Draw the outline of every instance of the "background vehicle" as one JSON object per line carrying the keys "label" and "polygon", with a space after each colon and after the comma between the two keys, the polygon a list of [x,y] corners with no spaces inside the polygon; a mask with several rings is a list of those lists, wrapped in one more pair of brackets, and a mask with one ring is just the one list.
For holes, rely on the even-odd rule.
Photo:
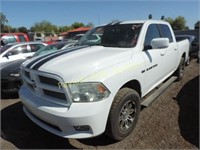
{"label": "background vehicle", "polygon": [[[177,76],[177,80],[181,80],[183,76],[185,63],[188,58],[189,48],[189,41],[186,39],[177,43],[172,29],[169,23],[162,21],[150,20],[140,21],[124,21],[96,27],[87,32],[75,45],[80,45],[69,49],[56,52],[38,57],[22,64],[21,71],[24,83],[19,92],[20,98],[24,106],[24,111],[31,120],[43,128],[54,134],[67,138],[87,138],[96,136],[105,132],[114,139],[119,141],[130,135],[136,124],[139,117],[141,106],[146,100],[141,100],[154,89],[158,88],[165,81],[174,74]],[[90,39],[95,34],[102,34],[101,40],[91,42]]]}
{"label": "background vehicle", "polygon": [[0,64],[5,63],[19,59],[26,59],[28,57],[32,56],[35,52],[43,47],[45,47],[47,44],[39,42],[23,42],[21,43],[10,43],[6,45],[0,49]]}
{"label": "background vehicle", "polygon": [[28,42],[29,40],[29,38],[27,34],[23,33],[2,33],[0,34],[1,36],[1,45],[4,46],[5,44],[19,42]]}
{"label": "background vehicle", "polygon": [[[68,43],[75,43],[85,34],[79,34],[75,35],[72,39],[67,40]],[[65,40],[64,39],[64,41],[65,41]]]}
{"label": "background vehicle", "polygon": [[67,42],[58,42],[60,43],[51,44],[44,47],[43,47],[36,52],[35,52],[33,56],[27,57],[27,59],[22,59],[11,61],[6,63],[2,63],[0,66],[1,76],[1,92],[9,94],[10,93],[17,93],[22,83],[21,82],[21,78],[19,73],[20,71],[20,65],[25,61],[33,57],[42,55],[59,50],[64,46],[65,46]]}
{"label": "background vehicle", "polygon": [[87,32],[87,31],[91,29],[92,28],[85,27],[81,27],[70,31],[61,33],[61,36],[63,36],[63,40],[67,40],[71,39],[78,34],[83,34]]}
{"label": "background vehicle", "polygon": [[[22,83],[21,82],[21,78],[19,73],[20,71],[20,66],[23,62],[27,60],[28,59],[18,59],[20,60],[16,60],[12,61],[2,64],[0,68],[1,74],[1,92],[6,93],[17,93]],[[61,42],[59,43],[51,44],[43,47],[41,48],[36,52],[35,52],[33,56],[28,57],[26,58],[31,58],[36,56],[43,55],[47,53],[53,52],[62,48],[66,43],[67,42]]]}
{"label": "background vehicle", "polygon": [[192,35],[176,35],[176,40],[178,41],[186,39],[188,39],[190,43],[190,48],[189,53],[190,57],[191,57],[197,58],[198,57],[199,47],[199,42],[196,36]]}
{"label": "background vehicle", "polygon": [[12,61],[5,63],[1,65],[0,64],[1,80],[1,93],[11,94],[12,93],[17,93],[22,83],[21,84],[20,69],[20,65],[26,60],[24,59],[20,59],[18,60]]}

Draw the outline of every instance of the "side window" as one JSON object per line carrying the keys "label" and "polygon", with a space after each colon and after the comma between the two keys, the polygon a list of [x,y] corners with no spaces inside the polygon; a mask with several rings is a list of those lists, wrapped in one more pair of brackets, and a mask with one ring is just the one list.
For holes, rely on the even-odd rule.
{"label": "side window", "polygon": [[20,40],[20,42],[26,42],[26,40],[24,36],[22,35],[18,35]]}
{"label": "side window", "polygon": [[40,44],[30,44],[31,52],[35,52],[44,47],[46,47],[44,45]]}
{"label": "side window", "polygon": [[22,53],[24,49],[25,49],[25,46],[23,50],[23,47],[21,46],[19,46],[14,48],[13,49],[6,53],[6,55],[10,56],[15,55]]}
{"label": "side window", "polygon": [[151,45],[150,47],[152,39],[156,38],[160,38],[160,34],[158,28],[156,24],[153,24],[149,25],[149,26],[147,30],[145,38],[144,47],[145,50],[150,49],[151,49]]}
{"label": "side window", "polygon": [[163,37],[168,38],[170,43],[174,41],[173,40],[171,32],[168,25],[160,24],[159,26],[161,30],[162,36]]}
{"label": "side window", "polygon": [[29,53],[31,51],[28,49],[28,45],[23,45],[21,46],[20,47],[20,48],[23,54],[24,53]]}

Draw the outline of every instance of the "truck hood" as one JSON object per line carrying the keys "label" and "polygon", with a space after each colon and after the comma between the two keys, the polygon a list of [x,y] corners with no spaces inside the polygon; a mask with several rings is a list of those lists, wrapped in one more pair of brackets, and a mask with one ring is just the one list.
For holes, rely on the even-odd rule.
{"label": "truck hood", "polygon": [[63,54],[53,58],[54,59],[50,59],[39,67],[38,70],[58,75],[63,78],[65,82],[77,82],[82,80],[88,76],[103,70],[107,68],[125,61],[131,58],[131,57],[133,50],[132,48],[114,48],[99,46],[93,46],[89,47],[85,47],[80,49],[74,50],[68,53]]}

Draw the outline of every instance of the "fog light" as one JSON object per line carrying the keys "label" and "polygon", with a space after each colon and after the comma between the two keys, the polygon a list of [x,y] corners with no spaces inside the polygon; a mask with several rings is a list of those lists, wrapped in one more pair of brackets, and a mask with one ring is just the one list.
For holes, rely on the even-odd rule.
{"label": "fog light", "polygon": [[75,130],[80,131],[86,131],[90,130],[90,127],[88,125],[85,125],[81,126],[74,126]]}

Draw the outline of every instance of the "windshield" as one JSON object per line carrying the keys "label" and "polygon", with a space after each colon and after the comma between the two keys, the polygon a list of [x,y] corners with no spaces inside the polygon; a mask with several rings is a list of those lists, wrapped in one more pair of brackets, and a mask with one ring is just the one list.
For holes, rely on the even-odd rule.
{"label": "windshield", "polygon": [[76,36],[71,39],[73,40],[79,40],[83,35],[84,34],[79,35],[81,34],[77,35]]}
{"label": "windshield", "polygon": [[107,47],[123,47],[125,48],[132,47],[136,46],[138,37],[142,26],[142,24],[115,24],[113,25],[108,25],[94,28],[89,31],[78,41],[76,45],[99,45]]}
{"label": "windshield", "polygon": [[11,35],[6,35],[1,38],[1,39],[5,44],[17,42],[15,36]]}

